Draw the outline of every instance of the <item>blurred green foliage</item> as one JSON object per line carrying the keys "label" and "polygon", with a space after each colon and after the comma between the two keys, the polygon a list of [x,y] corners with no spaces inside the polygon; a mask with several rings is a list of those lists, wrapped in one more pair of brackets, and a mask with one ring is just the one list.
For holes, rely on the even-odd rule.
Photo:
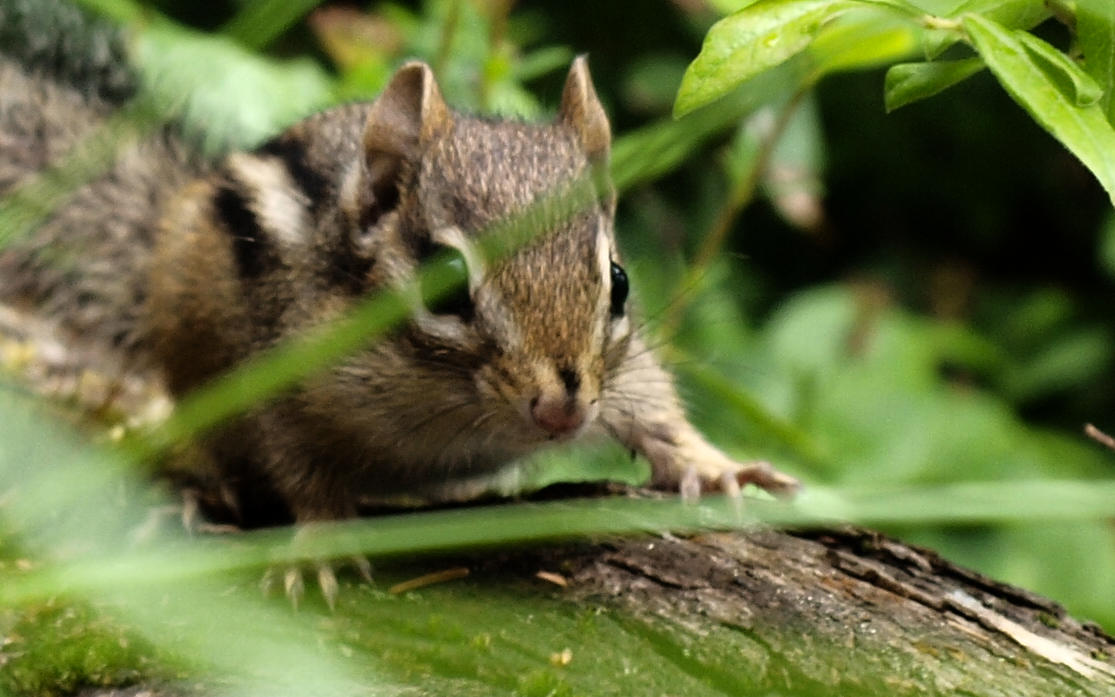
{"label": "blurred green foliage", "polygon": [[[695,419],[715,441],[739,457],[769,459],[827,494],[873,487],[882,500],[838,509],[940,550],[947,557],[1056,598],[1077,613],[1115,627],[1113,531],[1103,504],[1081,505],[1076,521],[1042,513],[1062,489],[1018,482],[1113,480],[1115,455],[1080,435],[1085,421],[1115,430],[1115,329],[1108,299],[1115,290],[1115,222],[1108,193],[1115,150],[1084,138],[1112,118],[1113,72],[1101,48],[1115,46],[1115,19],[1106,0],[1079,0],[1073,9],[1037,1],[877,3],[792,0],[653,0],[635,12],[625,3],[583,2],[513,4],[510,0],[433,0],[360,6],[328,2],[83,0],[126,26],[148,93],[183,120],[191,137],[209,153],[252,145],[305,114],[340,101],[372,98],[402,59],[429,60],[450,102],[464,109],[537,119],[551,112],[571,56],[585,51],[617,135],[612,166],[622,194],[617,229],[650,329],[678,374]],[[5,673],[0,690],[49,695],[70,685],[120,683],[138,663],[131,642],[103,629],[114,649],[56,679],[38,670]],[[468,670],[441,653],[436,626],[391,633],[409,610],[369,608],[378,642],[421,657],[387,669],[398,676],[434,663],[442,675]],[[56,521],[21,519],[57,496],[51,510],[68,509],[67,497],[49,477],[37,489],[42,496],[0,510],[7,528],[34,551],[27,554],[4,542],[4,558],[49,557],[43,550],[74,533]],[[636,479],[645,472],[621,453],[608,450],[545,456],[528,485],[604,476]],[[10,448],[0,456],[0,483],[18,462],[76,463],[66,476],[84,469],[88,451],[42,450],[43,433],[5,413]],[[25,612],[0,612],[0,634],[28,634],[39,654],[58,644],[77,650],[45,600]],[[504,691],[561,695],[552,671],[517,666],[496,680]],[[252,658],[233,653],[225,640],[199,651],[221,668],[258,659],[279,665],[287,647],[262,643]],[[1014,506],[988,495],[984,506],[940,486],[959,482],[996,482]],[[358,644],[359,620],[316,630],[320,641]],[[212,605],[252,626],[271,625],[256,607],[226,607],[223,598]],[[499,538],[481,517],[464,518],[477,540]],[[132,603],[129,619],[140,626],[155,620]],[[918,506],[887,489],[925,492]],[[1024,64],[1000,62],[1004,47],[1016,49]],[[1086,130],[1065,130],[1065,123],[1084,111]],[[1047,103],[1035,96],[1045,79],[1056,87]],[[513,672],[539,685],[504,684]],[[250,582],[238,579],[239,598],[251,597]],[[57,536],[35,537],[39,523]],[[170,624],[189,620],[180,607]]]}

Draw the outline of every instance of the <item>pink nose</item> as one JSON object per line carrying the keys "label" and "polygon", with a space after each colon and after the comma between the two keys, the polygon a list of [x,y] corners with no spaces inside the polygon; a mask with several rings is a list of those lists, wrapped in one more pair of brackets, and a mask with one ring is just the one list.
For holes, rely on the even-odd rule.
{"label": "pink nose", "polygon": [[584,410],[572,399],[557,399],[537,398],[532,401],[531,408],[531,416],[536,425],[551,435],[560,437],[571,434],[581,427],[585,420]]}

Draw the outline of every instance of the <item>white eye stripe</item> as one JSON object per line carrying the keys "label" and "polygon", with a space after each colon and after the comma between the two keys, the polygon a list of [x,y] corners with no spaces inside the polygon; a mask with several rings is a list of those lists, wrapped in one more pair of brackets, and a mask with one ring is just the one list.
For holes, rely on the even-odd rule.
{"label": "white eye stripe", "polygon": [[598,216],[597,234],[595,239],[597,259],[601,282],[596,315],[597,319],[593,332],[593,346],[600,346],[607,342],[616,341],[628,333],[629,323],[625,315],[617,320],[612,317],[610,312],[611,302],[612,267],[615,252],[610,220],[607,216]]}
{"label": "white eye stripe", "polygon": [[599,216],[598,221],[597,232],[595,241],[598,264],[601,276],[600,277],[610,289],[611,268],[613,253],[611,237],[608,222],[604,216]]}
{"label": "white eye stripe", "polygon": [[631,325],[629,317],[625,315],[615,320],[610,323],[610,340],[614,342],[626,338],[631,332]]}

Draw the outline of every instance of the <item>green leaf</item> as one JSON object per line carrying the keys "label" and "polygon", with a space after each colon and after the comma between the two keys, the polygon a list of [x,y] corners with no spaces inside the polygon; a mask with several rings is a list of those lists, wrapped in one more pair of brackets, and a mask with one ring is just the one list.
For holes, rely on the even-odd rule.
{"label": "green leaf", "polygon": [[[947,13],[946,17],[953,19],[960,18],[967,14],[977,14],[1012,29],[1029,29],[1036,26],[1050,17],[1051,13],[1043,0],[966,0]],[[939,56],[948,48],[963,38],[958,32],[953,31],[927,32],[925,46],[926,57],[931,60]]]}
{"label": "green leaf", "polygon": [[736,12],[759,1],[760,0],[709,0],[708,4],[720,13],[726,15]]}
{"label": "green leaf", "polygon": [[958,18],[968,14],[978,14],[1009,27],[1016,28],[1029,27],[1049,17],[1050,13],[1044,0],[964,0],[948,13],[949,17]]}
{"label": "green leaf", "polygon": [[1026,32],[1021,32],[1016,35],[1025,48],[1046,67],[1047,71],[1052,71],[1054,79],[1058,82],[1067,81],[1068,92],[1077,106],[1089,106],[1098,102],[1103,95],[1103,91],[1097,83],[1075,63],[1062,53],[1046,42]]}
{"label": "green leaf", "polygon": [[840,17],[822,28],[808,49],[808,55],[813,64],[813,79],[832,72],[872,68],[908,57],[915,52],[919,44],[918,30],[913,24],[891,12],[882,12],[873,8],[866,11],[854,11]]}
{"label": "green leaf", "polygon": [[1076,22],[1077,40],[1083,53],[1085,71],[1095,79],[1104,92],[1101,103],[1109,122],[1115,123],[1115,3],[1110,0],[1077,0]]}
{"label": "green leaf", "polygon": [[1036,355],[1030,358],[1007,373],[1004,387],[1015,400],[1032,400],[1065,390],[1087,381],[1101,379],[1103,372],[1111,365],[1112,353],[1108,332],[1098,328],[1085,328],[1059,333]]}
{"label": "green leaf", "polygon": [[275,61],[249,51],[225,37],[194,32],[169,22],[155,22],[137,32],[134,51],[145,82],[160,104],[182,104],[181,114],[188,133],[200,140],[207,152],[220,152],[229,147],[251,147],[295,121],[332,102],[332,80],[314,61],[306,59]]}
{"label": "green leaf", "polygon": [[732,92],[723,100],[715,105],[688,114],[679,119],[666,119],[634,131],[630,131],[617,138],[613,145],[611,163],[612,177],[618,189],[622,190],[663,175],[680,165],[704,141],[737,125],[740,119],[766,103],[785,98],[789,91],[794,89],[798,79],[788,64],[759,74]]}
{"label": "green leaf", "polygon": [[1019,31],[1011,31],[999,24],[978,15],[967,15],[961,21],[975,48],[996,77],[1012,97],[1038,122],[1087,166],[1097,178],[1115,204],[1115,132],[1099,105],[1080,106],[1067,97],[1031,52],[1027,50]]}
{"label": "green leaf", "polygon": [[265,47],[321,2],[321,0],[257,0],[248,4],[222,28],[222,32],[249,48],[258,49]]}
{"label": "green leaf", "polygon": [[984,67],[983,61],[977,58],[955,61],[944,61],[894,65],[887,72],[885,80],[885,105],[888,113],[903,106],[932,96],[966,79]]}
{"label": "green leaf", "polygon": [[767,0],[745,8],[718,22],[709,30],[700,53],[685,72],[675,105],[674,116],[679,117],[724,95],[745,80],[782,62],[805,49],[825,23],[839,14],[862,4],[851,0]]}

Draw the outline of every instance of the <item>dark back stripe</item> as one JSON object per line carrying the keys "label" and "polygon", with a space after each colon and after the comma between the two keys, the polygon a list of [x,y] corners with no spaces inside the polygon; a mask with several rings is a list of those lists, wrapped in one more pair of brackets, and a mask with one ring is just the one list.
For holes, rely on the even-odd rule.
{"label": "dark back stripe", "polygon": [[219,188],[214,199],[214,204],[226,232],[230,236],[239,273],[242,278],[257,278],[274,265],[276,255],[271,243],[261,228],[255,214],[251,209],[245,197],[231,185],[226,183]]}
{"label": "dark back stripe", "polygon": [[272,155],[284,164],[293,182],[303,191],[311,205],[311,211],[316,214],[327,201],[330,185],[328,179],[313,167],[309,160],[305,145],[299,139],[281,136],[262,145],[257,152],[264,155]]}

